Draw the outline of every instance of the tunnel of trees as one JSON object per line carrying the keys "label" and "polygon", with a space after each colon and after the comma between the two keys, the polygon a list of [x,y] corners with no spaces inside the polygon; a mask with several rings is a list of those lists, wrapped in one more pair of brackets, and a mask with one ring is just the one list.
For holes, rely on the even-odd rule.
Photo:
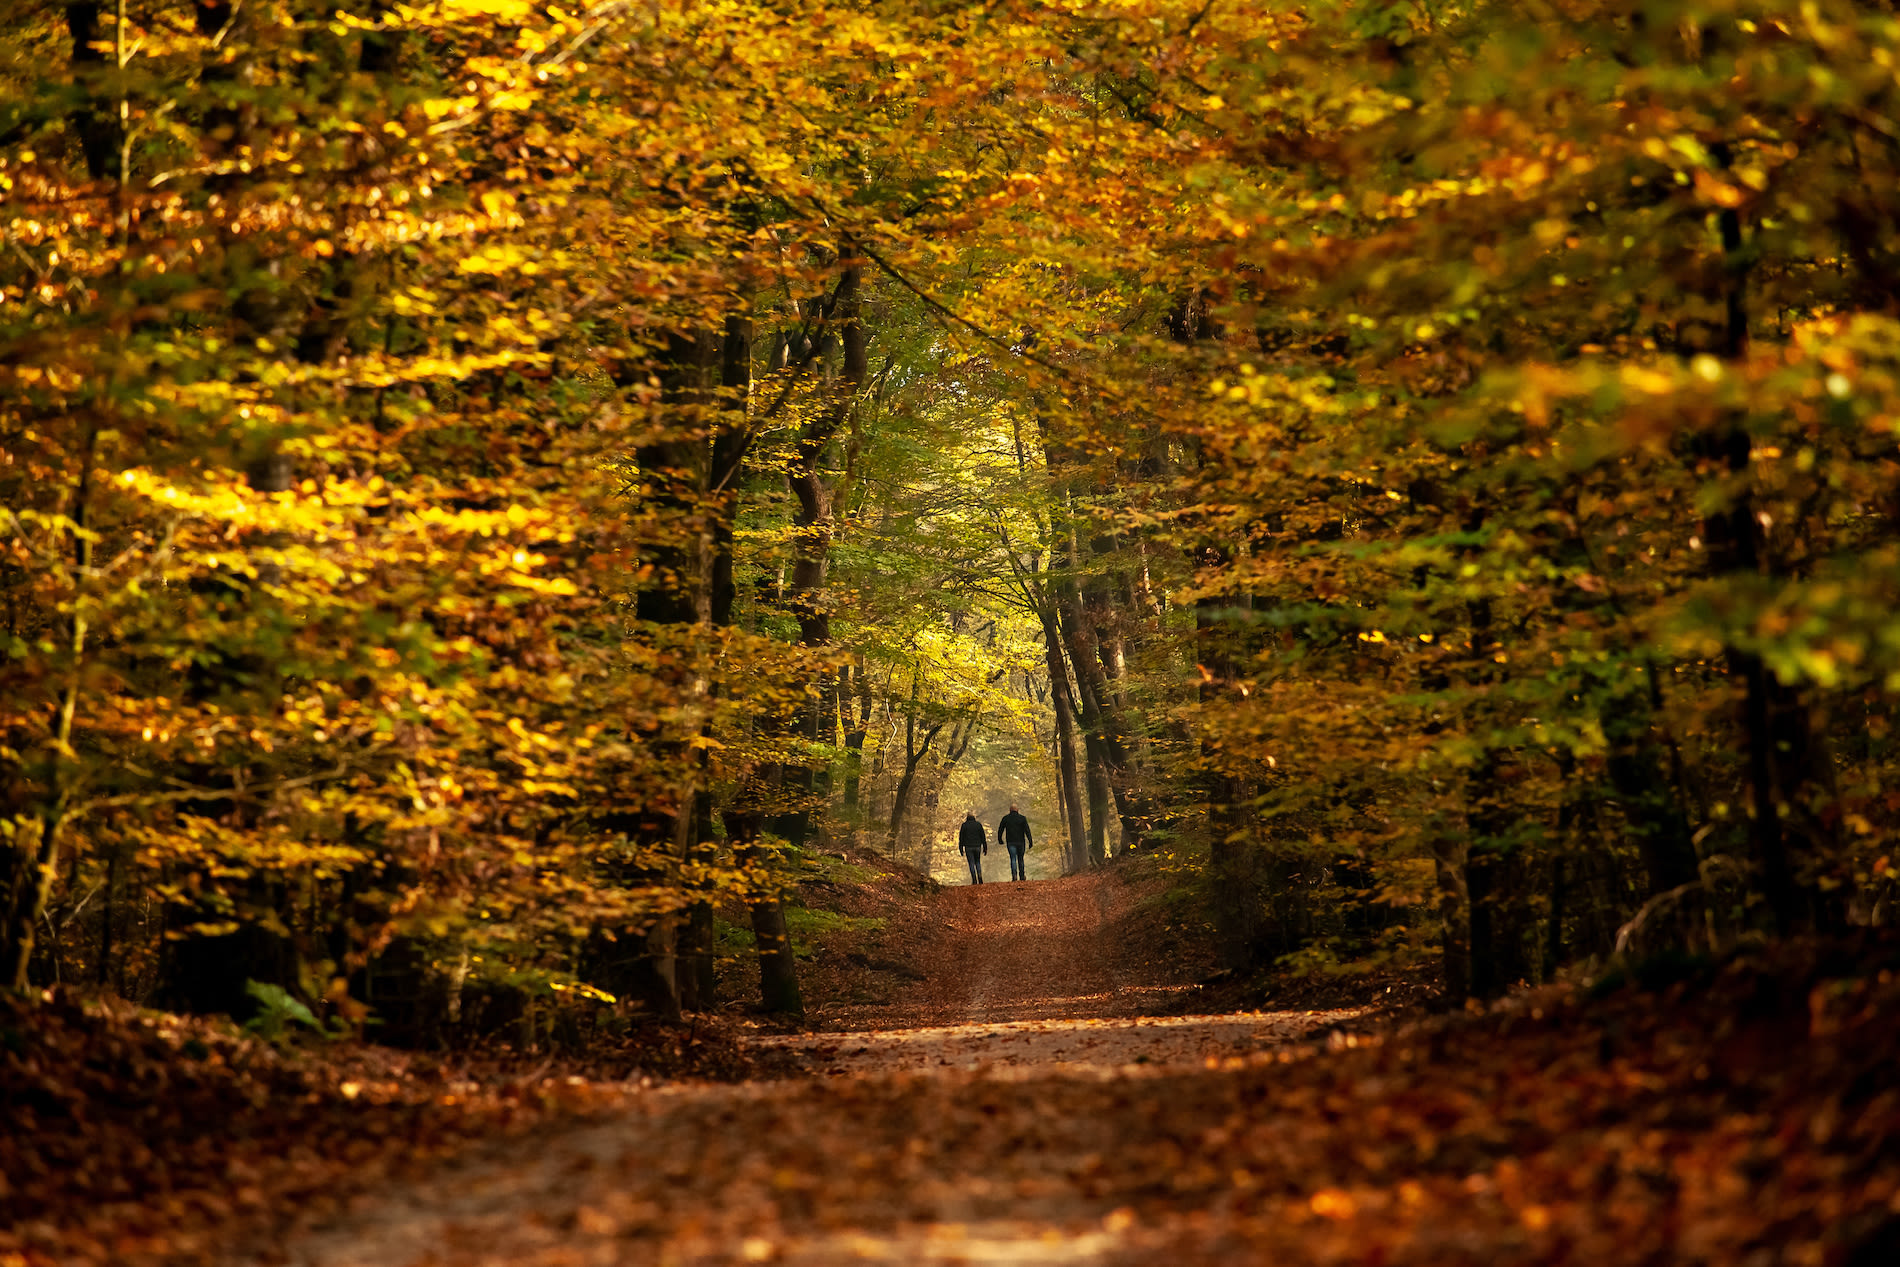
{"label": "tunnel of trees", "polygon": [[928,869],[961,816],[959,771],[993,770],[983,795],[1023,801],[1067,870],[1160,853],[1203,882],[1223,956],[1238,969],[1383,964],[1434,972],[1452,1006],[1623,954],[1694,953],[1891,918],[1900,647],[1900,255],[1895,13],[1879,0],[994,3],[608,3],[121,0],[21,6],[0,39],[0,977],[0,987],[82,982],[176,1009],[242,1012],[259,985],[278,985],[332,1021],[418,1042],[567,997],[633,997],[664,1016],[712,1006],[713,906],[749,908],[767,1008],[802,1007],[779,887],[810,850],[873,849]]}

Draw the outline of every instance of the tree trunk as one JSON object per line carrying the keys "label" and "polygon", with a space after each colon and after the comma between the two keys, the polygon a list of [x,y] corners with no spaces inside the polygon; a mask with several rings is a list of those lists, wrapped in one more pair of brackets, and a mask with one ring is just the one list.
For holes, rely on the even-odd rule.
{"label": "tree trunk", "polygon": [[1531,975],[1526,916],[1528,892],[1528,869],[1525,850],[1495,848],[1492,838],[1476,833],[1466,851],[1465,884],[1468,911],[1470,957],[1469,994],[1482,999],[1495,998]]}
{"label": "tree trunk", "polygon": [[1565,958],[1564,922],[1567,916],[1568,882],[1568,855],[1560,851],[1551,859],[1547,895],[1548,909],[1542,968],[1543,980],[1552,981]]}
{"label": "tree trunk", "polygon": [[[723,412],[712,440],[706,512],[710,515],[707,620],[715,635],[733,628],[736,597],[733,562],[739,479],[753,429],[751,412],[754,325],[748,316],[728,316],[718,352]],[[753,887],[746,900],[760,966],[761,999],[767,1012],[802,1016],[802,997],[797,977],[795,953],[788,933],[781,895],[770,880],[760,842],[762,818],[757,806],[742,806],[722,815],[735,864],[753,871]],[[687,926],[703,1007],[713,1003],[712,942],[712,907],[702,899],[690,908]],[[756,772],[750,789],[756,800],[762,778]],[[759,772],[776,783],[777,770]]]}
{"label": "tree trunk", "polygon": [[1462,833],[1446,829],[1442,828],[1433,835],[1432,843],[1442,940],[1442,1006],[1459,1009],[1472,992],[1470,903],[1466,885],[1467,842]]}
{"label": "tree trunk", "polygon": [[[914,712],[906,718],[906,762],[895,791],[888,836],[890,850],[893,856],[897,856],[900,840],[900,834],[919,767],[943,727],[943,723],[937,723],[924,731],[921,747],[915,741],[917,722]],[[912,695],[915,702],[915,681]]]}
{"label": "tree trunk", "polygon": [[1112,801],[1111,782],[1101,739],[1085,731],[1085,761],[1084,780],[1088,801],[1088,852],[1090,865],[1099,865],[1106,861],[1108,854],[1108,824]]}
{"label": "tree trunk", "polygon": [[[1108,591],[1084,592],[1084,612],[1090,619],[1105,677],[1106,699],[1111,702],[1119,739],[1124,749],[1125,776],[1130,794],[1134,796],[1139,828],[1145,829],[1151,810],[1144,778],[1150,765],[1145,726],[1136,714],[1127,689],[1129,645],[1135,636],[1130,632],[1139,601],[1133,585],[1125,575],[1120,575],[1112,596]],[[1128,848],[1138,848],[1140,831]]]}
{"label": "tree trunk", "polygon": [[[1526,844],[1514,830],[1523,816],[1502,789],[1515,782],[1506,772],[1516,773],[1503,749],[1489,748],[1465,778],[1464,896],[1466,900],[1469,942],[1468,988],[1471,994],[1484,1000],[1498,996],[1518,980],[1529,976],[1529,867]],[[1493,605],[1487,597],[1468,603],[1472,653],[1468,684],[1481,706],[1469,717],[1475,732],[1488,721],[1482,708],[1496,679],[1491,670],[1498,645],[1493,630]]]}
{"label": "tree trunk", "polygon": [[1697,881],[1700,873],[1689,820],[1669,773],[1670,761],[1662,743],[1655,738],[1652,707],[1635,692],[1625,692],[1609,701],[1598,717],[1608,743],[1606,769],[1624,817],[1643,862],[1651,897]]}
{"label": "tree trunk", "polygon": [[761,819],[756,813],[732,811],[724,816],[736,863],[750,871],[753,888],[747,900],[760,967],[762,1004],[767,1013],[800,1017],[803,1013],[802,996],[797,976],[795,950],[788,929],[781,895],[772,880],[760,843]]}
{"label": "tree trunk", "polygon": [[85,93],[84,101],[67,116],[79,141],[89,177],[94,181],[110,180],[120,175],[122,156],[122,134],[119,120],[91,96],[94,88],[93,76],[109,68],[107,55],[96,46],[100,42],[99,23],[101,5],[94,0],[81,0],[64,6],[71,42],[70,61]]}
{"label": "tree trunk", "polygon": [[843,793],[843,811],[854,824],[858,815],[863,766],[863,749],[870,721],[872,704],[871,687],[864,657],[860,655],[855,662],[842,671],[840,702],[846,725],[844,738],[846,754],[845,775]]}
{"label": "tree trunk", "polygon": [[[697,534],[702,556],[700,592],[695,596],[694,615],[708,631],[707,643],[715,645],[732,626],[736,592],[733,579],[733,548],[740,473],[751,434],[753,324],[747,316],[729,315],[717,343],[719,411],[712,424],[708,469],[701,497],[702,524]],[[679,976],[683,1009],[709,1011],[716,1003],[713,906],[703,895],[689,903],[681,930],[679,953],[684,971]],[[694,830],[688,844],[686,860],[696,868],[710,868],[718,862],[718,850],[713,838],[710,787],[710,748],[702,744],[695,754],[699,778],[693,797]],[[710,718],[701,725],[701,737],[711,738]],[[708,360],[714,335],[705,333]]]}
{"label": "tree trunk", "polygon": [[1091,856],[1098,863],[1106,857],[1106,819],[1111,795],[1122,826],[1124,848],[1140,847],[1141,821],[1134,809],[1128,775],[1128,756],[1122,737],[1127,727],[1111,702],[1092,629],[1082,618],[1081,605],[1072,579],[1060,583],[1064,594],[1058,605],[1059,623],[1064,632],[1069,662],[1076,670],[1075,695],[1080,705],[1080,719],[1088,761]]}
{"label": "tree trunk", "polygon": [[[1111,794],[1121,823],[1124,848],[1138,848],[1143,829],[1142,815],[1136,812],[1128,775],[1127,724],[1110,691],[1095,626],[1085,618],[1084,601],[1076,576],[1079,554],[1073,518],[1065,509],[1061,525],[1051,523],[1059,545],[1059,563],[1050,581],[1058,627],[1064,636],[1069,664],[1074,674],[1074,697],[1087,751],[1090,806],[1090,850],[1097,863],[1106,857],[1106,806],[1102,798]],[[1045,462],[1048,470],[1057,470],[1065,454],[1045,433]]]}
{"label": "tree trunk", "polygon": [[[714,431],[723,348],[721,336],[710,330],[668,331],[658,367],[662,399],[679,416],[670,420],[667,436],[635,451],[647,502],[664,533],[645,548],[654,579],[635,596],[635,617],[660,628],[659,637],[687,637],[703,643],[701,631],[711,620],[714,532],[703,509],[711,478],[707,437]],[[657,737],[678,777],[670,796],[658,804],[642,806],[631,819],[631,835],[657,863],[636,867],[627,879],[635,885],[671,885],[681,883],[680,864],[702,855],[699,834],[709,819],[704,805],[703,754],[690,747],[682,734]],[[699,962],[711,951],[693,943],[694,919],[689,909],[685,917],[689,966],[683,994],[679,964],[681,915],[674,912],[657,913],[645,928],[620,930],[613,940],[641,947],[636,956],[612,955],[617,990],[636,997],[662,1017],[676,1018],[684,1005],[705,1003],[695,996],[704,977]],[[708,686],[696,657],[681,656],[668,684],[684,705],[703,707]]]}
{"label": "tree trunk", "polygon": [[[1213,886],[1213,910],[1220,953],[1228,967],[1251,968],[1260,952],[1261,862],[1251,829],[1251,790],[1240,775],[1223,767],[1224,756],[1215,741],[1203,735],[1201,746],[1200,788],[1207,818],[1210,872]],[[1197,646],[1204,675],[1199,691],[1202,709],[1233,705],[1239,657],[1232,632],[1216,613],[1233,602],[1232,596],[1214,596],[1198,601],[1196,614]],[[1228,562],[1224,556],[1210,550],[1208,561],[1220,567]]]}
{"label": "tree trunk", "polygon": [[709,755],[703,747],[696,754],[700,780],[693,799],[691,832],[685,856],[686,866],[685,885],[697,894],[686,908],[678,933],[676,981],[682,1011],[710,1011],[716,1003],[715,938],[714,913],[711,901],[703,895],[708,887],[705,872],[717,865],[717,848],[713,834]]}
{"label": "tree trunk", "polygon": [[1082,869],[1088,864],[1087,847],[1088,835],[1084,825],[1083,804],[1080,793],[1075,742],[1076,724],[1064,654],[1055,613],[1045,607],[1037,611],[1043,629],[1046,661],[1051,687],[1051,703],[1054,711],[1060,800],[1065,813],[1068,840],[1066,872],[1072,873]]}
{"label": "tree trunk", "polygon": [[[793,516],[794,560],[784,600],[799,624],[801,646],[816,648],[830,645],[830,597],[825,593],[837,495],[845,490],[832,484],[822,470],[823,455],[849,420],[868,368],[868,337],[862,322],[862,267],[848,260],[824,312],[827,330],[835,330],[841,359],[838,377],[833,381],[830,403],[806,427],[798,441],[787,478],[796,503]],[[808,760],[781,764],[780,786],[791,789],[793,803],[774,815],[773,826],[796,847],[809,837],[820,779]],[[829,693],[821,680],[809,692],[795,731],[811,740],[822,729],[820,716]]]}
{"label": "tree trunk", "polygon": [[[1741,688],[1740,728],[1746,745],[1752,818],[1751,839],[1761,886],[1780,933],[1786,936],[1814,926],[1818,896],[1798,874],[1788,836],[1793,833],[1810,858],[1828,852],[1833,832],[1826,820],[1828,806],[1811,804],[1817,796],[1832,802],[1831,777],[1816,727],[1798,690],[1780,683],[1755,650],[1734,646],[1727,649],[1728,671]],[[1741,578],[1774,573],[1774,562],[1747,483],[1752,466],[1752,440],[1740,416],[1724,430],[1711,435],[1699,452],[1740,488],[1730,504],[1707,515],[1702,523],[1711,576]],[[1749,265],[1739,211],[1729,207],[1718,216],[1724,259],[1721,296],[1727,316],[1720,356],[1733,362],[1744,357],[1749,337],[1745,284]],[[1711,150],[1723,167],[1730,161],[1726,142]]]}

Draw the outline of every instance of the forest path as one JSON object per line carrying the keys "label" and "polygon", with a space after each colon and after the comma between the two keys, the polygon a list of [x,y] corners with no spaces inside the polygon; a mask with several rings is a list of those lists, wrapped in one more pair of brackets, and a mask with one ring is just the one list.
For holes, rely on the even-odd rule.
{"label": "forest path", "polygon": [[[881,1009],[833,1009],[827,1019],[845,1022],[851,1033],[759,1038],[760,1046],[791,1049],[830,1074],[944,1069],[1012,1069],[1048,1066],[1109,1070],[1132,1065],[1174,1065],[1242,1055],[1336,1022],[1348,1013],[1245,1013],[1222,1016],[1175,1016],[1196,987],[1172,979],[1165,969],[1132,976],[1118,969],[1113,925],[1136,901],[1136,891],[1109,874],[1090,872],[1048,881],[1002,882],[948,887],[934,895],[910,954],[923,979]],[[854,1018],[876,1023],[850,1026]]]}
{"label": "forest path", "polygon": [[673,1086],[644,1093],[613,1118],[477,1150],[405,1190],[366,1197],[325,1225],[302,1228],[284,1248],[296,1267],[566,1267],[579,1264],[799,1263],[1130,1263],[1150,1261],[1158,1229],[1133,1211],[1169,1191],[1170,1161],[1234,1113],[1232,1075],[1274,1059],[1270,1049],[1352,1013],[1243,1014],[1214,1017],[1141,1017],[1155,988],[1118,984],[1105,943],[1109,924],[1130,899],[1125,886],[1102,874],[1049,881],[948,888],[932,897],[914,954],[924,977],[887,1016],[903,1023],[875,1031],[761,1038],[760,1044],[793,1049],[811,1066],[811,1077],[738,1086]]}
{"label": "forest path", "polygon": [[980,1021],[1030,1021],[1119,1010],[1106,935],[1109,921],[1128,906],[1128,890],[1095,873],[1046,881],[998,882],[944,888],[936,898],[937,936],[931,944],[921,1023],[952,1024]]}

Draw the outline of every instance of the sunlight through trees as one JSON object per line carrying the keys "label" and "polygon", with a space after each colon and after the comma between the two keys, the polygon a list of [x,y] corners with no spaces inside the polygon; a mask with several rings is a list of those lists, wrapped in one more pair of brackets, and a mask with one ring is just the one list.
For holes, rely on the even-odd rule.
{"label": "sunlight through trees", "polygon": [[1888,921],[1893,898],[1892,702],[1899,682],[1894,72],[1900,22],[1880,3],[1259,4],[607,3],[571,10],[510,0],[318,4],[26,4],[1,36],[0,281],[0,761],[5,985],[84,982],[189,1010],[247,1012],[250,982],[279,986],[332,1022],[423,1044],[453,1032],[589,1023],[610,998],[668,1016],[712,1006],[721,923],[748,925],[769,1010],[803,1007],[781,888],[817,855],[872,849],[928,869],[966,808],[1021,796],[1064,871],[1160,852],[1197,879],[1234,968],[1424,965],[1454,1005],[1630,953],[1711,953],[1764,937]]}

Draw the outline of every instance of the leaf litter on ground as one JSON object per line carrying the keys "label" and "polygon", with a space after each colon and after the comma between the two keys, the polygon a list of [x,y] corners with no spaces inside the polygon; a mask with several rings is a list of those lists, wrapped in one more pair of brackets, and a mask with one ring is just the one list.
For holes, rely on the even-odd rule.
{"label": "leaf litter on ground", "polygon": [[708,1017],[688,1026],[649,1026],[558,1059],[501,1050],[425,1055],[358,1043],[323,1043],[302,1047],[266,1042],[225,1021],[140,1010],[126,1003],[51,992],[34,1003],[0,996],[0,1267],[200,1261],[233,1237],[322,1209],[349,1194],[414,1174],[478,1141],[517,1136],[553,1123],[588,1119],[621,1106],[643,1082],[741,1079],[767,1073],[771,1062],[736,1041],[732,1022]]}
{"label": "leaf litter on ground", "polygon": [[556,1264],[883,1261],[1374,1264],[1681,1262],[1872,1267],[1900,1260],[1900,937],[1871,933],[1851,942],[1782,944],[1595,994],[1560,987],[1522,993],[1474,1014],[1334,1026],[1312,1011],[1255,1014],[1243,1044],[1138,1063],[1081,1052],[1087,1073],[1010,1053],[1028,1035],[1168,1034],[1200,1020],[1132,1021],[1145,996],[1102,971],[1096,950],[1120,900],[1086,880],[992,892],[946,891],[939,929],[908,948],[928,979],[893,997],[891,1037],[936,1026],[986,1037],[988,1055],[902,1067],[854,1058],[863,1034],[744,1040],[715,1024],[695,1057],[676,1030],[646,1036],[650,1087],[627,1083],[636,1052],[563,1067],[513,1056],[484,1064],[350,1047],[288,1052],[214,1024],[66,1000],[0,1013],[5,1042],[0,1263],[292,1263],[300,1267],[552,1267]]}

